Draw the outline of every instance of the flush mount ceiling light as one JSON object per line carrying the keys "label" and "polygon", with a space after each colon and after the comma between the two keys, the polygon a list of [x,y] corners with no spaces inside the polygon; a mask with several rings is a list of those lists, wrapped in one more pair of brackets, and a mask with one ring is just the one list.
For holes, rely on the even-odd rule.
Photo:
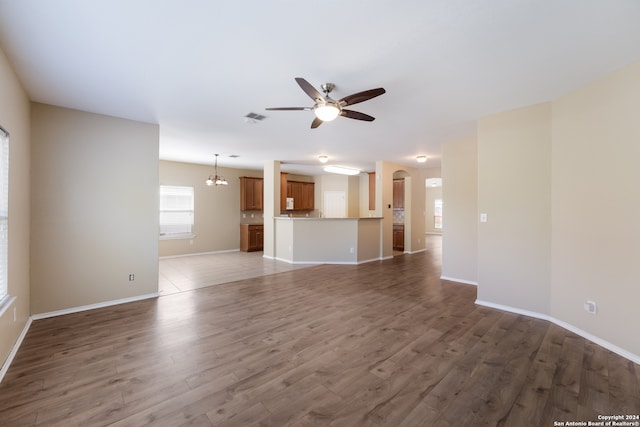
{"label": "flush mount ceiling light", "polygon": [[428,157],[425,155],[420,155],[416,157],[417,162],[421,163],[425,163],[427,161]]}
{"label": "flush mount ceiling light", "polygon": [[324,155],[320,155],[319,157],[318,155],[318,160],[322,163],[327,163],[328,159],[328,156]]}
{"label": "flush mount ceiling light", "polygon": [[211,186],[215,185],[217,186],[224,185],[228,185],[228,183],[224,177],[218,175],[217,166],[217,159],[219,155],[220,154],[215,154],[215,164],[214,175],[209,175],[208,179],[205,181],[206,185]]}
{"label": "flush mount ceiling light", "polygon": [[356,175],[360,173],[360,170],[356,169],[338,166],[327,166],[323,168],[325,172],[341,174],[348,175]]}

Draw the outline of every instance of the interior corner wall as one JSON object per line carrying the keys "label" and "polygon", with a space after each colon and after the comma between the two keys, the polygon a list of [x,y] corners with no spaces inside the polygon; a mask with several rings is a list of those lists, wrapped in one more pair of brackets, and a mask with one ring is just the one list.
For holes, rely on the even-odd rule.
{"label": "interior corner wall", "polygon": [[469,283],[477,283],[477,178],[477,144],[475,138],[447,142],[442,147],[442,165],[441,169],[442,183],[443,216],[442,243],[442,278]]}
{"label": "interior corner wall", "polygon": [[0,91],[2,98],[0,105],[0,125],[10,134],[9,149],[9,181],[8,262],[7,276],[8,294],[16,298],[0,317],[0,368],[7,361],[12,349],[27,325],[30,314],[30,283],[29,260],[30,224],[31,217],[30,200],[30,157],[31,147],[30,124],[30,104],[28,98],[4,53],[0,49]]}
{"label": "interior corner wall", "polygon": [[484,301],[547,315],[550,311],[551,241],[551,103],[545,103],[483,117],[478,122],[478,214],[487,213],[487,221],[478,223],[478,299]]}
{"label": "interior corner wall", "polygon": [[[228,186],[208,186],[204,183],[206,178],[213,173],[213,166],[171,161],[159,161],[159,185],[189,186],[194,188],[194,237],[187,239],[164,239],[159,241],[159,257],[174,256],[211,252],[239,250],[240,242],[240,225],[243,219],[240,209],[240,176],[247,176],[263,178],[263,170],[236,169],[232,168],[218,168],[219,172],[228,182]],[[246,211],[245,223],[263,223],[264,211]]]}
{"label": "interior corner wall", "polygon": [[[553,106],[553,161],[552,165],[553,187],[553,236],[552,253],[551,316],[640,356],[640,329],[637,317],[640,294],[639,278],[640,234],[640,169],[637,164],[640,157],[640,61],[608,75],[554,101]],[[587,300],[596,302],[598,311],[595,315],[587,313],[582,307]]]}
{"label": "interior corner wall", "polygon": [[[40,314],[158,293],[158,180],[159,126],[36,103],[31,104],[32,155],[31,160],[32,181],[31,192],[32,219],[31,238],[31,314]],[[129,274],[135,274],[135,281],[129,281]]]}

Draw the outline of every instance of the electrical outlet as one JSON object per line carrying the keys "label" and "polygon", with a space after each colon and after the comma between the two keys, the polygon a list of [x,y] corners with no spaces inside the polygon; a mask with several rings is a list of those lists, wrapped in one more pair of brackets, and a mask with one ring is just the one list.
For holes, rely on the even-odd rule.
{"label": "electrical outlet", "polygon": [[584,310],[591,314],[597,314],[597,306],[595,302],[593,301],[587,301],[584,305]]}
{"label": "electrical outlet", "polygon": [[352,246],[352,248],[350,248],[350,252],[352,255],[355,251],[355,250]]}
{"label": "electrical outlet", "polygon": [[129,274],[129,281],[134,281],[135,279],[135,275],[133,274]]}

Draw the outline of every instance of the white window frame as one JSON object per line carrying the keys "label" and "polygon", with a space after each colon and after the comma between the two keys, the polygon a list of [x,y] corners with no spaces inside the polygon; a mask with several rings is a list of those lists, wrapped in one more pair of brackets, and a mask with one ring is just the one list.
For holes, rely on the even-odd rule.
{"label": "white window frame", "polygon": [[434,202],[434,229],[442,230],[442,216],[443,206],[442,199],[435,199]]}
{"label": "white window frame", "polygon": [[195,237],[193,232],[194,222],[194,187],[185,186],[160,185],[160,220],[159,235],[160,239],[182,239]]}
{"label": "white window frame", "polygon": [[9,178],[9,134],[5,129],[0,126],[0,316],[4,313],[15,299],[15,297],[10,296],[8,292],[8,248],[9,220],[8,216],[9,210],[8,200]]}

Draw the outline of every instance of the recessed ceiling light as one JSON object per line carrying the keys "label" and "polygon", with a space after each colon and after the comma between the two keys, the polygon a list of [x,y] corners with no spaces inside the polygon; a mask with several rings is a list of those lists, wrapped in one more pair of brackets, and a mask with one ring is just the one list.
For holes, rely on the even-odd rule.
{"label": "recessed ceiling light", "polygon": [[427,161],[428,157],[425,155],[420,155],[416,157],[417,162],[421,163],[425,163]]}
{"label": "recessed ceiling light", "polygon": [[327,172],[334,173],[348,175],[356,175],[360,173],[360,171],[361,170],[344,167],[338,166],[327,166],[323,169]]}
{"label": "recessed ceiling light", "polygon": [[320,155],[319,157],[318,155],[318,160],[322,163],[327,163],[328,159],[328,156],[324,155]]}

